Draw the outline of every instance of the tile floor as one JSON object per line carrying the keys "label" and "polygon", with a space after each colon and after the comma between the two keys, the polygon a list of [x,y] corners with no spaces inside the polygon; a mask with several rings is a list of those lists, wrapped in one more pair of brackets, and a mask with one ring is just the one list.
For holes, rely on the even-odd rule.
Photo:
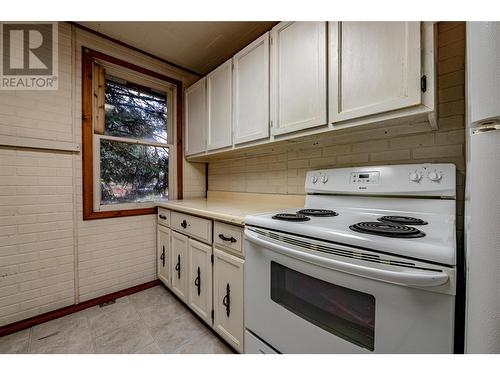
{"label": "tile floor", "polygon": [[70,353],[74,354],[87,353],[105,354],[126,353],[154,354],[167,353],[213,354],[228,354],[232,353],[228,346],[214,334],[201,322],[163,286],[157,286],[128,296],[117,299],[115,303],[103,307],[95,306],[67,316],[35,326],[25,330],[0,338],[0,353]]}

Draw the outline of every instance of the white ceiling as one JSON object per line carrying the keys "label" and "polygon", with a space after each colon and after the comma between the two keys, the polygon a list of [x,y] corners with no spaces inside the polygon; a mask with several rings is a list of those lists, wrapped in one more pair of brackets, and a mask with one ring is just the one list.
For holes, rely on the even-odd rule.
{"label": "white ceiling", "polygon": [[277,22],[78,22],[78,24],[135,47],[201,75],[208,73],[265,32],[272,28]]}

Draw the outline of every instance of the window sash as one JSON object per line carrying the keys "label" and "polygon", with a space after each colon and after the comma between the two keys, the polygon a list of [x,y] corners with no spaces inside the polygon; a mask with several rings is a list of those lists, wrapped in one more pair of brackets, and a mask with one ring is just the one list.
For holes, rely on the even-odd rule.
{"label": "window sash", "polygon": [[175,145],[143,141],[141,140],[104,135],[94,134],[93,139],[93,143],[94,147],[93,152],[93,157],[94,161],[93,166],[93,185],[94,211],[113,211],[120,209],[150,208],[156,206],[155,201],[145,202],[121,203],[102,205],[101,202],[101,161],[100,157],[101,145],[101,140],[108,140],[125,143],[157,147],[168,149],[169,157],[168,162],[169,166],[168,185],[169,196],[170,198],[174,188],[175,179],[171,169],[177,164],[174,162],[175,156]]}

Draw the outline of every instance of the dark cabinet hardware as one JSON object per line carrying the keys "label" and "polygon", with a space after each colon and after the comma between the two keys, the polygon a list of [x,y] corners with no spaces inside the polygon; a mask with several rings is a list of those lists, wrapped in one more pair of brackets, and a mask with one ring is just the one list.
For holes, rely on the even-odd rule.
{"label": "dark cabinet hardware", "polygon": [[421,78],[421,90],[422,92],[426,92],[427,88],[427,79],[426,75],[423,75]]}
{"label": "dark cabinet hardware", "polygon": [[160,257],[160,259],[162,262],[162,266],[165,267],[165,246],[162,246],[162,253]]}
{"label": "dark cabinet hardware", "polygon": [[160,215],[162,214],[159,215],[160,219],[166,220],[167,217],[164,215]]}
{"label": "dark cabinet hardware", "polygon": [[177,263],[175,267],[176,272],[177,270],[178,275],[178,279],[180,279],[181,275],[181,261],[180,254],[178,254],[178,259]]}
{"label": "dark cabinet hardware", "polygon": [[234,243],[238,241],[233,237],[227,237],[223,235],[225,234],[219,234],[218,237],[224,241],[228,241],[226,242]]}
{"label": "dark cabinet hardware", "polygon": [[181,223],[181,227],[185,229],[187,228],[187,224],[188,225],[186,220],[183,220]]}
{"label": "dark cabinet hardware", "polygon": [[230,293],[230,286],[228,282],[226,289],[226,294],[224,297],[222,302],[223,304],[226,308],[226,314],[228,318],[230,315],[230,304],[231,300]]}
{"label": "dark cabinet hardware", "polygon": [[197,293],[199,297],[201,293],[201,284],[200,271],[200,267],[197,267],[197,276],[194,282],[194,283],[197,288]]}

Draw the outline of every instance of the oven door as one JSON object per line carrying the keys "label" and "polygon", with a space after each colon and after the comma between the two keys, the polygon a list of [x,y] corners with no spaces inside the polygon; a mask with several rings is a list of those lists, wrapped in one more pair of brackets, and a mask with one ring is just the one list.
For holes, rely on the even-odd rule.
{"label": "oven door", "polygon": [[455,273],[454,269],[417,262],[340,245],[317,241],[259,228],[247,227],[245,231],[246,260],[245,265],[245,325],[248,330],[282,353],[453,353],[453,345]]}

